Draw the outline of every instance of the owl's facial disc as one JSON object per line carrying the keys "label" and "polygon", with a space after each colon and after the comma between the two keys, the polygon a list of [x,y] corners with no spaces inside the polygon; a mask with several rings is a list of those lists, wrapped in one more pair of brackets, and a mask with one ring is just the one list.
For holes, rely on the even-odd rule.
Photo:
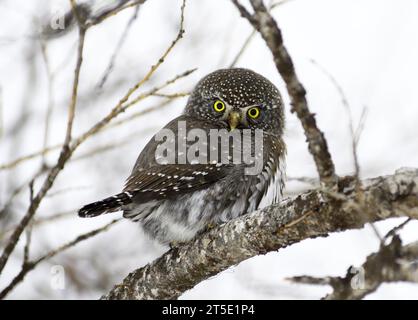
{"label": "owl's facial disc", "polygon": [[283,102],[279,92],[275,85],[267,79],[251,70],[239,68],[233,68],[231,69],[221,69],[211,73],[206,76],[197,84],[189,98],[187,105],[185,109],[185,113],[198,119],[205,120],[218,126],[221,125],[229,129],[261,129],[268,132],[280,135],[283,131],[284,123]]}

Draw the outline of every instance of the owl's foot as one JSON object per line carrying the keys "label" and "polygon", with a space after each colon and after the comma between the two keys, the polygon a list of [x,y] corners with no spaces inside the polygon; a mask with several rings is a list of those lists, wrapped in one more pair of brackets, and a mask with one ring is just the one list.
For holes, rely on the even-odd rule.
{"label": "owl's foot", "polygon": [[204,231],[209,231],[211,230],[217,226],[216,224],[212,222],[213,223],[208,223],[206,226],[206,230]]}
{"label": "owl's foot", "polygon": [[175,248],[180,246],[181,244],[181,242],[177,241],[171,241],[169,244],[170,250],[176,249]]}

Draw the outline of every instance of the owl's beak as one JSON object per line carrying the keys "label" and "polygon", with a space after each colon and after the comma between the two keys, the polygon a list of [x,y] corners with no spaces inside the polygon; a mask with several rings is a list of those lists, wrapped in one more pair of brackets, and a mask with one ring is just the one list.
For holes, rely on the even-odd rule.
{"label": "owl's beak", "polygon": [[234,111],[231,111],[228,118],[228,122],[230,127],[230,131],[232,131],[239,125],[241,118],[240,114],[238,112]]}

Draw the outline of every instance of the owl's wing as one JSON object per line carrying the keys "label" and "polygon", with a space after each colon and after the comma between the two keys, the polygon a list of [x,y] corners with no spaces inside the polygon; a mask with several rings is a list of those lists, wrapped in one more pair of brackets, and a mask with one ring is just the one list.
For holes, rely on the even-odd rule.
{"label": "owl's wing", "polygon": [[235,166],[231,164],[197,164],[191,165],[172,164],[168,165],[158,165],[145,169],[134,171],[127,180],[123,191],[132,194],[135,203],[141,203],[153,200],[164,199],[173,197],[205,188],[229,175]]}

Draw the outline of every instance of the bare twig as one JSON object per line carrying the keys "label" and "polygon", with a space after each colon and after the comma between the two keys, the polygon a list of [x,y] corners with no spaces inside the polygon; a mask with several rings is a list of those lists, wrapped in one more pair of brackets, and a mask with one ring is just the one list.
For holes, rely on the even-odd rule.
{"label": "bare twig", "polygon": [[340,96],[342,105],[346,111],[348,117],[349,123],[349,128],[352,141],[352,149],[354,165],[354,171],[357,178],[359,181],[360,173],[360,168],[358,160],[357,147],[357,141],[355,137],[354,123],[351,108],[346,95],[343,89],[335,77],[324,67],[315,60],[310,58],[310,62],[320,70],[330,81],[336,89]]}
{"label": "bare twig", "polygon": [[3,121],[3,90],[1,85],[0,88],[0,141],[3,137],[4,126]]}
{"label": "bare twig", "polygon": [[[74,216],[78,209],[78,208],[76,209],[60,212],[56,214],[46,217],[40,217],[33,221],[30,225],[32,228],[43,225],[43,224],[51,222],[54,222],[61,219],[68,218],[72,216]],[[6,230],[2,231],[2,233],[0,233],[0,240],[6,235],[9,233],[13,232],[14,230],[17,226],[12,226],[14,227],[9,228]]]}
{"label": "bare twig", "polygon": [[[242,56],[248,47],[249,47],[250,43],[258,31],[255,28],[248,36],[239,50],[235,56],[233,60],[229,66],[229,68],[231,68],[235,67],[239,60]],[[270,11],[278,7],[291,1],[293,0],[282,0],[276,2],[270,1],[269,5],[268,6],[268,11]]]}
{"label": "bare twig", "polygon": [[132,89],[130,89],[125,97],[112,109],[110,113],[101,120],[94,125],[87,131],[78,138],[74,140],[73,144],[73,148],[76,148],[88,138],[97,133],[110,124],[111,120],[118,116],[120,114],[124,112],[129,108],[145,98],[149,97],[156,93],[160,90],[173,83],[179,79],[183,77],[187,76],[192,73],[196,69],[193,69],[176,76],[162,85],[151,89],[144,93],[139,95],[135,98],[129,102],[124,105],[124,103],[135,90],[131,92]]}
{"label": "bare twig", "polygon": [[[11,206],[16,196],[18,196],[30,183],[38,178],[43,174],[49,169],[47,166],[41,166],[39,169],[30,179],[23,183],[21,185],[14,189],[9,198],[5,203],[5,204],[0,211],[0,219],[4,218],[6,216],[7,212]],[[0,239],[2,238],[2,234],[0,234]]]}
{"label": "bare twig", "polygon": [[294,177],[290,176],[285,180],[290,181],[296,181],[312,185],[314,186],[319,184],[319,180],[317,178],[307,177]]}
{"label": "bare twig", "polygon": [[[46,112],[45,117],[45,127],[44,131],[43,150],[46,150],[48,146],[49,137],[50,123],[54,106],[53,84],[54,76],[51,70],[47,49],[47,44],[44,39],[40,38],[41,51],[45,67],[47,77],[48,95],[48,100]],[[46,153],[42,153],[42,164],[46,166]]]}
{"label": "bare twig", "polygon": [[57,248],[52,250],[46,254],[40,257],[35,260],[25,262],[21,270],[13,279],[0,293],[0,299],[4,299],[19,283],[23,281],[26,275],[31,271],[39,264],[44,261],[50,259],[60,253],[74,246],[83,241],[93,237],[100,233],[106,231],[113,225],[121,219],[115,219],[109,223],[99,228],[84,234],[78,236],[73,240]]}
{"label": "bare twig", "polygon": [[318,129],[314,115],[310,112],[306,98],[306,92],[296,74],[293,62],[287,50],[284,45],[281,32],[276,22],[267,9],[261,0],[250,0],[254,13],[250,14],[245,7],[240,4],[237,0],[232,0],[240,12],[262,36],[273,55],[274,61],[279,72],[286,84],[291,101],[292,107],[292,112],[296,113],[303,126],[308,142],[309,150],[314,159],[321,182],[326,186],[330,188],[335,187],[337,180],[334,165],[329,152],[326,140],[322,132]]}
{"label": "bare twig", "polygon": [[69,146],[71,139],[71,135],[75,111],[77,95],[78,83],[80,72],[86,29],[79,27],[79,42],[78,53],[72,90],[72,98],[69,107],[66,133],[63,146],[58,160],[55,166],[50,171],[41,188],[31,202],[29,208],[7,243],[0,258],[0,275],[3,270],[7,262],[10,255],[14,249],[22,233],[34,215],[42,200],[48,191],[52,186],[59,173],[63,168],[66,162],[71,156],[72,152]]}
{"label": "bare twig", "polygon": [[101,23],[106,19],[110,17],[114,16],[124,10],[130,8],[143,4],[147,0],[137,0],[127,4],[125,4],[131,0],[120,0],[118,4],[114,7],[110,9],[100,13],[99,15],[94,17],[90,17],[90,20],[87,25],[88,27],[96,25]]}
{"label": "bare twig", "polygon": [[29,160],[31,160],[40,156],[43,156],[48,153],[54,150],[56,150],[63,146],[61,145],[63,144],[59,144],[51,146],[42,149],[42,150],[31,153],[27,155],[23,156],[4,164],[0,165],[0,170],[4,170],[11,169]]}
{"label": "bare twig", "polygon": [[418,283],[418,242],[403,246],[401,240],[398,236],[394,236],[390,244],[381,246],[379,251],[368,256],[365,263],[359,268],[353,269],[351,266],[344,277],[330,277],[320,278],[305,276],[292,277],[288,280],[299,283],[321,285],[330,285],[334,291],[323,298],[329,300],[342,299],[346,300],[361,299],[367,295],[376,291],[379,286],[383,283],[398,282],[400,281]]}
{"label": "bare twig", "polygon": [[63,15],[64,28],[51,28],[49,23],[44,26],[40,35],[46,39],[58,37],[67,34],[75,24],[75,22],[82,22],[85,28],[87,29],[101,23],[105,20],[117,14],[126,9],[142,4],[147,0],[138,0],[134,1],[128,0],[120,0],[114,1],[101,8],[93,10],[94,9],[90,4],[85,2],[81,3],[76,3],[72,0],[69,1],[72,2],[72,9]]}
{"label": "bare twig", "polygon": [[411,218],[407,218],[406,220],[397,226],[393,228],[388,232],[386,234],[383,238],[382,245],[384,245],[384,240],[386,240],[390,238],[391,237],[393,237],[402,229],[410,222],[413,220]]}
{"label": "bare twig", "polygon": [[238,52],[235,56],[233,60],[229,66],[229,68],[231,68],[235,67],[241,57],[244,53],[248,47],[251,41],[254,37],[256,35],[257,31],[254,29],[248,36],[241,47]]}
{"label": "bare twig", "polygon": [[[346,95],[343,89],[335,77],[323,66],[313,59],[310,59],[311,63],[315,66],[328,78],[339,94],[343,106],[347,114],[349,122],[349,128],[351,140],[351,145],[353,158],[354,168],[354,174],[357,183],[356,186],[358,193],[358,203],[359,213],[364,212],[363,207],[363,199],[361,182],[360,177],[361,176],[360,167],[358,156],[358,145],[360,137],[360,134],[356,135],[354,127],[354,122],[352,114],[352,109],[349,103]],[[374,233],[379,240],[380,241],[384,241],[377,227],[373,223],[369,223]],[[364,119],[361,119],[360,122],[363,127],[364,124]],[[365,115],[364,110],[361,116]],[[360,127],[360,124],[357,126]]]}
{"label": "bare twig", "polygon": [[[24,256],[23,260],[22,267],[29,261],[29,252],[31,243],[32,229],[32,225],[30,222],[26,229],[26,242],[24,248]],[[29,184],[30,194],[30,202],[32,202],[33,201],[34,193],[33,189],[34,181],[33,179]]]}
{"label": "bare twig", "polygon": [[357,146],[361,136],[361,135],[364,129],[366,118],[367,120],[368,108],[365,104],[365,106],[363,106],[362,112],[360,118],[359,123],[354,135],[356,144]]}
{"label": "bare twig", "polygon": [[107,80],[108,77],[112,71],[116,60],[116,58],[126,39],[130,29],[133,23],[137,18],[139,9],[139,5],[137,5],[133,14],[129,20],[128,21],[124,29],[122,34],[119,39],[115,49],[111,57],[108,65],[102,77],[97,86],[98,90],[99,89],[103,88],[104,85]]}
{"label": "bare twig", "polygon": [[153,96],[158,97],[171,99],[183,97],[189,96],[191,94],[188,92],[180,92],[171,94],[161,93],[157,93],[153,94]]}
{"label": "bare twig", "polygon": [[72,89],[72,98],[69,106],[66,135],[63,146],[56,164],[49,172],[42,186],[30,204],[29,208],[7,243],[0,258],[0,275],[3,270],[22,233],[33,216],[36,212],[41,202],[52,186],[56,178],[79,145],[92,135],[98,132],[114,118],[133,104],[147,96],[151,95],[160,89],[141,95],[131,102],[124,106],[124,104],[135,91],[151,78],[154,73],[162,63],[183,35],[184,31],[183,27],[184,21],[185,0],[183,0],[181,8],[181,14],[179,32],[174,40],[160,58],[156,64],[151,67],[149,71],[140,81],[135,84],[111,111],[107,116],[97,123],[89,130],[74,141],[71,140],[71,136],[77,98],[78,84],[82,60],[83,60],[83,50],[85,35],[88,28],[83,19],[78,14],[74,0],[70,0],[72,5],[73,11],[77,18],[79,29],[79,40],[78,53],[75,71],[75,76]]}
{"label": "bare twig", "polygon": [[[172,100],[183,96],[183,93],[164,96],[167,100],[150,108],[134,113],[131,117],[117,121],[112,123],[111,120],[121,113],[122,113],[132,106],[148,97],[157,95],[159,91],[165,88],[179,80],[192,74],[197,69],[190,69],[168,80],[162,84],[155,87],[140,95],[121,108],[118,112],[114,112],[112,118],[108,115],[105,122],[102,120],[85,133],[73,140],[75,141],[79,141],[79,144],[91,136],[107,128],[111,128],[130,121],[129,119],[133,119],[143,115],[157,110],[166,105]],[[43,155],[60,148],[61,144],[53,145],[36,152],[23,156],[4,164],[0,165],[0,171],[11,169],[27,161]]]}

